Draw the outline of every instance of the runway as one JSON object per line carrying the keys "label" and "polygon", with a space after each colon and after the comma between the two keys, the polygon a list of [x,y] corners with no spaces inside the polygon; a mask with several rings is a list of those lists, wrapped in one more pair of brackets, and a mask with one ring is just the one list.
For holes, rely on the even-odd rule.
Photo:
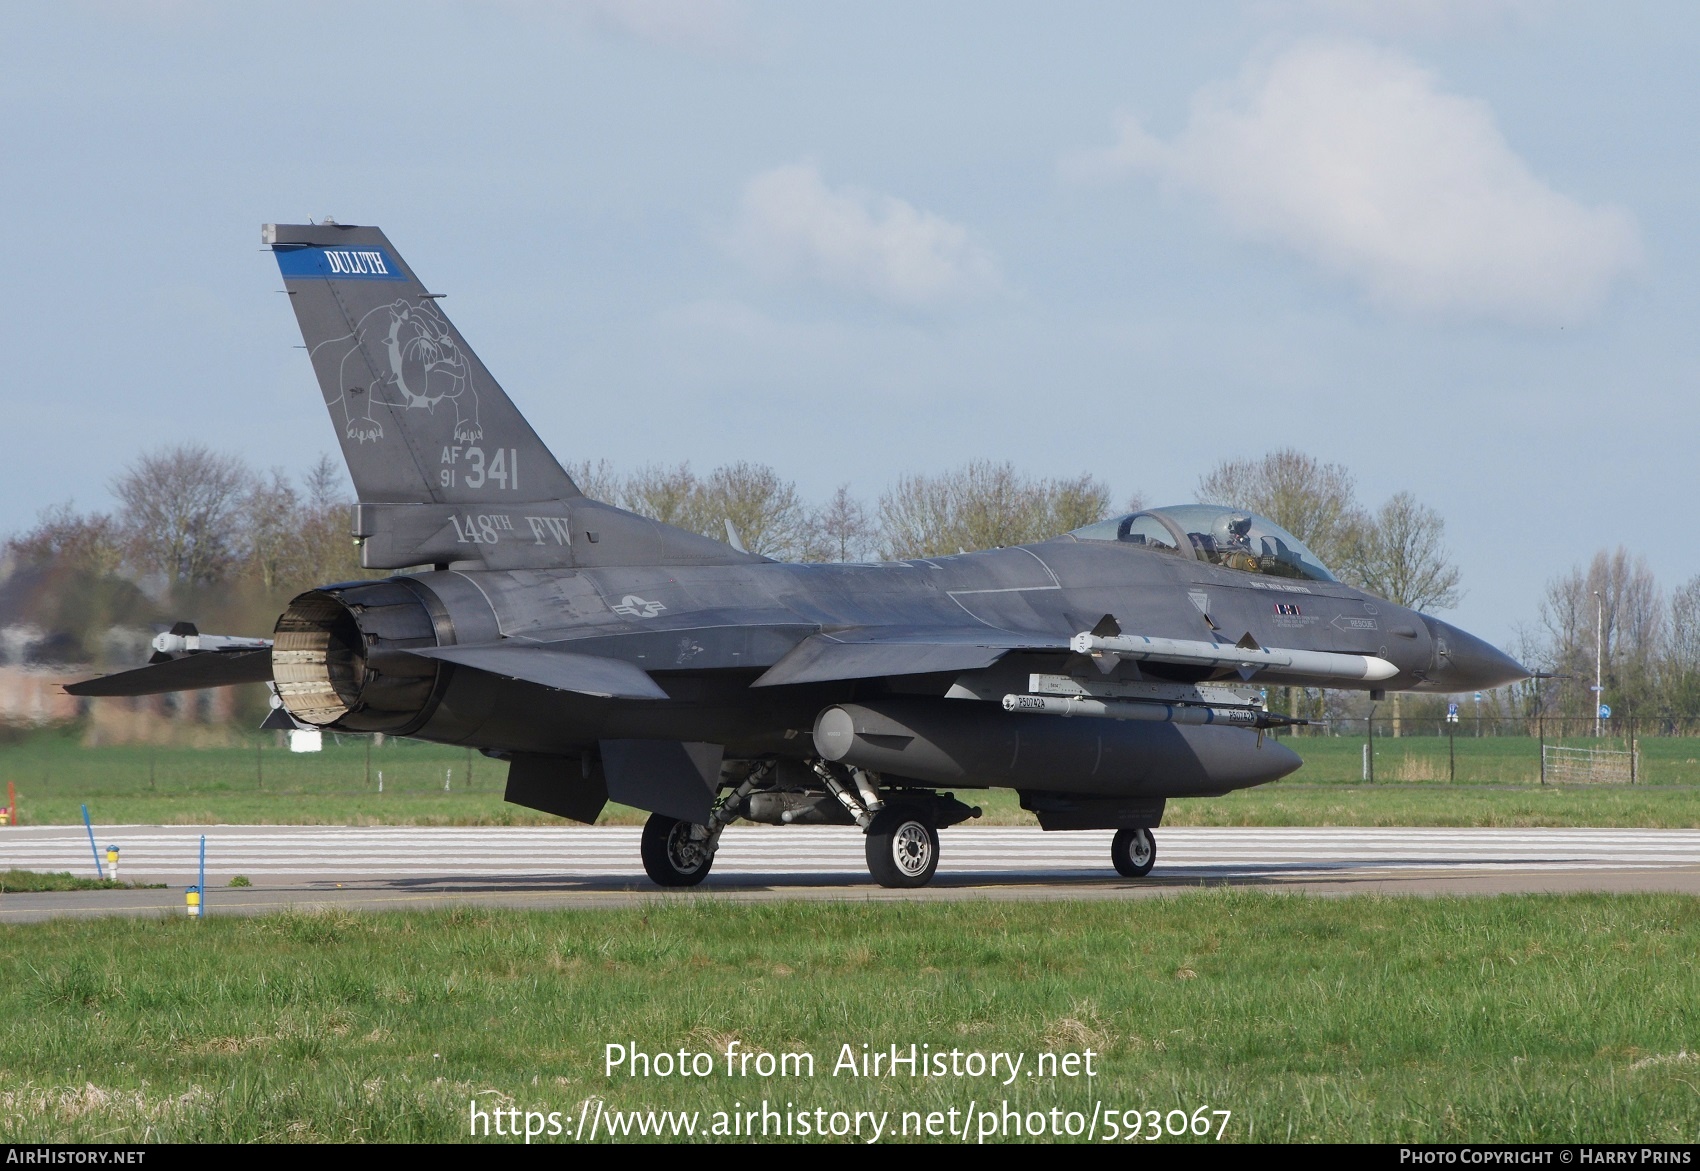
{"label": "runway", "polygon": [[[1667,891],[1700,894],[1700,830],[1315,828],[1174,828],[1157,830],[1158,866],[1145,880],[1123,880],[1109,867],[1109,832],[1047,833],[1024,827],[954,828],[943,832],[938,877],[922,891],[888,891],[873,885],[865,868],[862,836],[849,829],[738,827],[726,831],[709,881],[684,897],[871,900],[1133,898],[1207,886],[1230,886],[1328,893],[1490,893],[1560,891]],[[394,908],[471,902],[528,907],[617,906],[680,894],[655,888],[642,874],[637,828],[114,826],[96,830],[97,845],[118,844],[125,881],[169,884],[166,890],[0,895],[0,923],[68,915],[182,913],[183,887],[194,882],[200,838],[205,833],[208,913],[251,913],[304,904]],[[0,829],[0,867],[94,875],[88,836],[80,825]],[[252,887],[228,888],[235,875],[248,877]]]}

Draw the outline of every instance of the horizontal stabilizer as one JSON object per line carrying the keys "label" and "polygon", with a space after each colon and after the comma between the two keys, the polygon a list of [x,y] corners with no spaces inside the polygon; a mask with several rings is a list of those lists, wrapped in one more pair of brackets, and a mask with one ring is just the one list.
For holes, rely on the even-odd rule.
{"label": "horizontal stabilizer", "polygon": [[1013,650],[1068,651],[1066,638],[991,630],[957,630],[942,628],[909,630],[855,629],[819,634],[805,640],[751,685],[761,687],[889,676],[975,670],[988,667]]}
{"label": "horizontal stabilizer", "polygon": [[273,676],[271,651],[267,649],[233,653],[202,653],[152,664],[132,670],[66,685],[64,690],[71,695],[92,697],[148,695],[250,683],[270,682]]}
{"label": "horizontal stabilizer", "polygon": [[548,688],[601,697],[636,699],[668,699],[667,693],[639,666],[616,659],[560,651],[516,642],[480,646],[456,646],[409,649],[409,654],[460,664],[500,676],[534,683]]}

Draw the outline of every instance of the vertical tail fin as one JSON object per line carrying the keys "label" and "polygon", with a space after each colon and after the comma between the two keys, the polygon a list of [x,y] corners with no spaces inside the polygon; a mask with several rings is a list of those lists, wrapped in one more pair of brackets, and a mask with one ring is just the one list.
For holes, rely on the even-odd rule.
{"label": "vertical tail fin", "polygon": [[377,228],[326,224],[315,225],[265,225],[261,237],[275,254],[360,501],[354,524],[366,568],[398,568],[429,563],[480,562],[489,568],[742,563],[764,559],[585,497],[441,311],[436,301]]}
{"label": "vertical tail fin", "polygon": [[480,505],[575,498],[581,493],[413,273],[378,228],[327,224],[265,226],[262,239],[273,249],[361,502]]}

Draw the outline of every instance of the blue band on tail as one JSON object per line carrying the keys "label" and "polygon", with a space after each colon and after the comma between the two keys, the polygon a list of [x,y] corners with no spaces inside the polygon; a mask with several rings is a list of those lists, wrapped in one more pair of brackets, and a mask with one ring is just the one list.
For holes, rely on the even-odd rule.
{"label": "blue band on tail", "polygon": [[378,280],[403,281],[409,279],[385,248],[369,245],[350,247],[299,246],[278,246],[274,250],[282,275],[287,279],[315,278],[337,280]]}

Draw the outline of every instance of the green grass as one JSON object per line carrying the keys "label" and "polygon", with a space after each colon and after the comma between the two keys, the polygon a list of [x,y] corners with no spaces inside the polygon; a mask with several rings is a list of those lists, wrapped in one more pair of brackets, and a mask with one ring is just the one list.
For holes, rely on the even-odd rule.
{"label": "green grass", "polygon": [[[577,1117],[581,1102],[599,1098],[607,1109],[716,1109],[768,1100],[801,1108],[935,1111],[1008,1102],[1021,1110],[1232,1110],[1227,1137],[1254,1140],[1691,1142],[1700,1129],[1700,901],[1680,896],[1331,899],[1226,891],[1126,903],[758,904],[695,900],[606,912],[293,913],[255,919],[62,921],[0,929],[0,978],[10,1008],[0,1029],[0,1141],[438,1141],[465,1138],[470,1102]],[[922,1079],[832,1077],[839,1048],[912,1043],[974,1052],[1073,1052],[1099,1053],[1096,1078]],[[604,1045],[722,1054],[731,1039],[751,1049],[814,1054],[815,1077],[769,1078],[668,1079],[603,1076]]]}
{"label": "green grass", "polygon": [[[1541,741],[1523,736],[1460,736],[1452,741],[1425,730],[1425,734],[1395,738],[1377,734],[1375,742],[1375,780],[1385,783],[1448,783],[1500,785],[1538,785],[1541,779]],[[1357,783],[1363,778],[1363,737],[1296,734],[1281,740],[1304,758],[1306,767],[1293,779],[1314,783]],[[1642,737],[1635,740],[1640,757],[1637,782],[1651,786],[1700,786],[1700,739],[1689,737]],[[1546,741],[1555,745],[1625,749],[1623,739],[1573,739]]]}
{"label": "green grass", "polygon": [[140,884],[121,882],[108,879],[92,879],[74,876],[68,872],[46,873],[15,869],[9,869],[0,873],[0,895],[9,892],[23,893],[91,890],[160,888],[165,884]]}
{"label": "green grass", "polygon": [[[290,754],[269,733],[226,748],[115,746],[87,748],[70,732],[42,732],[0,743],[0,780],[16,784],[24,824],[75,824],[85,803],[100,824],[269,824],[558,825],[560,819],[503,802],[506,765],[463,750],[396,739],[371,749],[362,737],[328,738],[323,753]],[[1170,802],[1167,825],[1347,825],[1700,827],[1700,739],[1641,738],[1641,783],[1631,786],[1539,786],[1539,744],[1522,737],[1463,737],[1455,742],[1455,781],[1448,782],[1448,741],[1438,736],[1377,738],[1376,785],[1361,784],[1362,740],[1300,734],[1283,740],[1305,758],[1306,766],[1284,782],[1218,799]],[[986,810],[980,824],[1033,824],[1011,792],[960,790],[961,798]],[[611,804],[600,819],[606,824],[641,824],[645,813]]]}
{"label": "green grass", "polygon": [[1292,780],[1216,798],[1169,801],[1163,821],[1164,826],[1368,826],[1497,827],[1700,828],[1700,790],[1674,787],[1636,786],[1632,788],[1498,788],[1436,785],[1308,785],[1298,781],[1302,772]]}

